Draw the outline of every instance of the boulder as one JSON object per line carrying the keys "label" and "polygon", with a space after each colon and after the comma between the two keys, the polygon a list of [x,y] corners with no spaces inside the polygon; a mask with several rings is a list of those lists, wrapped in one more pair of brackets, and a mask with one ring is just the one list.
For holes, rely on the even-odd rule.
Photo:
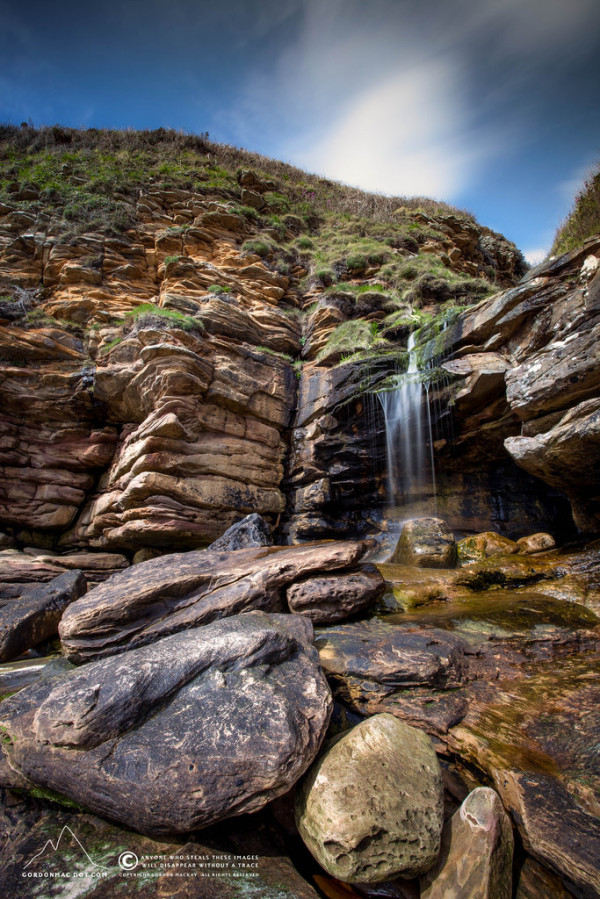
{"label": "boulder", "polygon": [[151,645],[88,665],[63,677],[43,680],[3,702],[1,720],[8,741],[2,744],[12,768],[34,783],[62,794],[98,814],[144,833],[155,834],[186,833],[234,815],[256,811],[289,789],[313,761],[325,734],[332,708],[331,695],[312,644],[312,625],[304,618],[254,612],[167,637]]}
{"label": "boulder", "polygon": [[549,550],[554,548],[556,544],[554,538],[549,534],[541,532],[535,534],[520,538],[516,542],[518,547],[517,552],[528,555]]}
{"label": "boulder", "polygon": [[453,568],[456,562],[456,544],[452,533],[446,524],[441,519],[433,518],[421,518],[406,522],[403,529],[395,552],[391,561],[406,565],[412,565],[422,568]]}
{"label": "boulder", "polygon": [[364,542],[326,542],[292,547],[258,547],[230,552],[196,551],[166,555],[137,565],[118,573],[91,591],[75,605],[61,622],[60,634],[65,654],[71,661],[80,662],[109,655],[149,643],[169,634],[243,612],[258,609],[269,612],[284,612],[285,589],[295,582],[324,572],[352,569],[366,549]]}
{"label": "boulder", "polygon": [[259,546],[273,546],[273,540],[271,526],[257,513],[252,513],[234,524],[220,537],[207,548],[214,551],[232,551]]}
{"label": "boulder", "polygon": [[374,565],[367,564],[363,566],[361,571],[328,575],[293,584],[287,591],[287,599],[290,610],[295,613],[307,616],[316,624],[321,625],[335,623],[356,614],[372,605],[382,594],[385,588],[385,581]]}
{"label": "boulder", "polygon": [[28,591],[24,597],[12,600],[0,609],[0,662],[15,658],[39,643],[55,635],[62,615],[67,606],[83,595],[88,587],[83,572],[75,570],[61,575],[48,583]]}
{"label": "boulder", "polygon": [[486,532],[465,538],[457,543],[457,556],[460,563],[478,562],[497,555],[509,555],[518,551],[517,543],[495,532]]}
{"label": "boulder", "polygon": [[312,767],[298,790],[296,809],[296,819],[299,832],[310,851],[325,870],[345,882],[378,882],[398,876],[409,877],[423,873],[434,863],[439,851],[443,817],[443,792],[440,768],[431,740],[424,733],[401,722],[386,713],[365,720],[331,744]]}
{"label": "boulder", "polygon": [[477,788],[470,793],[460,807],[444,827],[440,855],[435,865],[421,878],[421,899],[465,899],[472,896],[481,899],[512,899],[512,869],[513,841],[512,826],[497,793],[489,788]]}

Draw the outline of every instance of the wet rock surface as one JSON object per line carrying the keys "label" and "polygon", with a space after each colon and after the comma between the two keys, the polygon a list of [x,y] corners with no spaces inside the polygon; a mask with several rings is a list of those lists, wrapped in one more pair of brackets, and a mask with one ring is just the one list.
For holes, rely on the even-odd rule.
{"label": "wet rock surface", "polygon": [[427,871],[438,855],[443,818],[443,794],[440,768],[430,740],[424,733],[383,714],[375,716],[357,726],[326,749],[307,774],[299,790],[296,808],[296,819],[300,833],[313,854],[325,869],[343,881],[371,883],[393,878],[399,874],[409,877]]}
{"label": "wet rock surface", "polygon": [[163,556],[137,565],[116,575],[87,594],[61,623],[60,634],[63,647],[68,658],[75,661],[85,661],[149,643],[165,635],[224,617],[255,609],[272,612],[285,612],[285,590],[297,580],[355,566],[364,553],[365,545],[360,542],[333,542],[293,547],[261,547],[231,552],[193,552]]}
{"label": "wet rock surface", "polygon": [[456,546],[453,534],[443,520],[435,518],[423,518],[406,522],[404,526],[395,552],[392,558],[392,562],[424,568],[453,568],[456,562]]}
{"label": "wet rock surface", "polygon": [[61,793],[103,816],[148,834],[185,833],[228,817],[262,808],[268,801],[287,791],[313,761],[325,733],[332,707],[330,692],[311,644],[312,626],[303,618],[252,613],[168,637],[155,644],[92,664],[61,678],[43,680],[2,703],[2,725],[10,740],[4,745],[11,767],[34,783]]}

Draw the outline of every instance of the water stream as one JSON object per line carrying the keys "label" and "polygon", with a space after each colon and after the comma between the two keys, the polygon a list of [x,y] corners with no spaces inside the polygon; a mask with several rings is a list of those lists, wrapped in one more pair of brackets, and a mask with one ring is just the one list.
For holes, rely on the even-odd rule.
{"label": "water stream", "polygon": [[387,497],[389,507],[402,507],[410,503],[432,497],[435,512],[436,490],[431,415],[429,405],[429,393],[428,384],[424,383],[417,364],[414,335],[410,334],[408,342],[409,363],[406,373],[397,376],[396,387],[376,394],[384,411],[385,422],[387,469]]}

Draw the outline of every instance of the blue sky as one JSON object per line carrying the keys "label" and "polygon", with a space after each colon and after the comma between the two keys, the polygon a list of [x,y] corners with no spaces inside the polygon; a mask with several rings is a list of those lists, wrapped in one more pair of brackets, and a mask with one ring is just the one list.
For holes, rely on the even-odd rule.
{"label": "blue sky", "polygon": [[0,0],[0,121],[92,127],[141,128],[169,127],[198,133],[285,160],[331,178],[388,194],[434,196],[472,211],[480,222],[507,235],[532,259],[546,251],[585,174],[600,157],[600,0],[201,0],[120,0],[82,4],[80,0]]}

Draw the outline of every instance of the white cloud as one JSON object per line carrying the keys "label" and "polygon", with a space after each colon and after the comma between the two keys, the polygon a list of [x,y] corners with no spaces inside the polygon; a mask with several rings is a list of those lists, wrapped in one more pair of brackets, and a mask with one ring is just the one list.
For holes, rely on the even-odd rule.
{"label": "white cloud", "polygon": [[460,100],[459,73],[448,61],[409,66],[351,99],[340,113],[310,147],[295,156],[294,161],[308,169],[368,190],[400,195],[424,195],[447,199],[457,196],[474,168],[489,149],[484,141],[476,150],[469,140],[466,116]]}
{"label": "white cloud", "polygon": [[532,266],[537,266],[546,258],[549,252],[549,248],[534,248],[522,252],[528,264]]}

